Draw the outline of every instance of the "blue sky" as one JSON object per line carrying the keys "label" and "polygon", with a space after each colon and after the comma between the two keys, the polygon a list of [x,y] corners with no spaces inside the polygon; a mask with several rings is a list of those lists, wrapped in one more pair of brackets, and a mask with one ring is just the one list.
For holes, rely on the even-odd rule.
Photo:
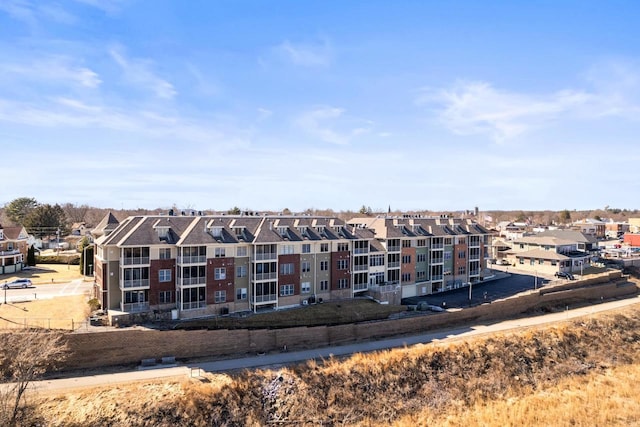
{"label": "blue sky", "polygon": [[640,119],[640,3],[630,1],[442,2],[420,1],[178,1],[92,0],[58,1],[0,0],[0,133],[3,182],[0,204],[26,195],[45,203],[73,203],[115,208],[152,208],[173,206],[223,210],[236,206],[257,210],[308,209],[358,210],[363,204],[377,210],[460,210],[479,206],[481,210],[637,208]]}

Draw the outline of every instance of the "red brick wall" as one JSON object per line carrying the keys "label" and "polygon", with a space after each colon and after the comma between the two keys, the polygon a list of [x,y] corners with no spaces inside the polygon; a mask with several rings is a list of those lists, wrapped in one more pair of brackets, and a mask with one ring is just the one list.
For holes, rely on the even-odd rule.
{"label": "red brick wall", "polygon": [[[172,291],[172,298],[171,302],[175,302],[175,294],[176,268],[175,270],[176,263],[176,259],[160,259],[156,260],[150,260],[150,279],[149,302],[151,305],[155,305],[159,304],[159,292],[164,291]],[[171,270],[171,281],[167,282],[159,282],[159,270],[167,269]]]}
{"label": "red brick wall", "polygon": [[[213,258],[207,260],[207,268],[206,272],[207,278],[207,295],[206,304],[215,304],[215,291],[226,290],[226,301],[230,302],[234,301],[235,295],[234,283],[235,277],[235,259],[230,257],[224,257],[222,258]],[[226,278],[222,280],[215,280],[215,268],[220,268],[222,267],[226,268]]]}
{"label": "red brick wall", "polygon": [[293,264],[293,273],[286,275],[282,275],[278,269],[278,281],[279,285],[283,285],[294,284],[294,295],[300,295],[300,276],[301,272],[300,261],[300,254],[292,254],[290,255],[278,255],[278,266],[289,263]]}
{"label": "red brick wall", "polygon": [[[417,257],[416,253],[416,249],[411,247],[402,247],[401,250],[401,275],[405,273],[410,273],[411,277],[410,281],[415,283],[415,279],[416,257]],[[412,258],[411,259],[410,263],[402,263],[402,257],[408,255]]]}
{"label": "red brick wall", "polygon": [[[350,264],[350,251],[342,251],[340,252],[332,252],[331,255],[330,267],[331,275],[331,284],[330,286],[331,290],[339,290],[338,285],[338,279],[347,279],[348,287],[351,288],[350,271],[352,267]],[[345,270],[338,270],[338,260],[342,260],[346,259],[348,263],[348,268]]]}

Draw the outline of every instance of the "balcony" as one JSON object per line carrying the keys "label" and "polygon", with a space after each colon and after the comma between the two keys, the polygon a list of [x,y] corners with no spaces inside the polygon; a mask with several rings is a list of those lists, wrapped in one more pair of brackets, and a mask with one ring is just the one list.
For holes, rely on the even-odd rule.
{"label": "balcony", "polygon": [[252,298],[255,303],[276,303],[277,301],[277,294],[268,294],[266,295],[256,295]]}
{"label": "balcony", "polygon": [[435,243],[431,245],[431,249],[433,250],[442,249],[444,248],[444,244],[442,243]]}
{"label": "balcony", "polygon": [[183,302],[182,305],[182,310],[192,310],[206,307],[206,302],[204,301],[197,301],[193,302]]}
{"label": "balcony", "polygon": [[253,277],[254,281],[269,280],[273,280],[277,278],[277,272],[272,272],[268,273],[256,273]]}
{"label": "balcony", "polygon": [[126,265],[145,265],[149,264],[149,257],[126,257],[124,258],[123,259],[123,264]]}
{"label": "balcony", "polygon": [[178,284],[181,286],[199,285],[203,285],[206,284],[206,277],[192,277],[190,278],[185,278],[179,279]]}
{"label": "balcony", "polygon": [[433,281],[442,281],[443,279],[443,275],[432,275],[431,279],[433,283]]}
{"label": "balcony", "polygon": [[368,265],[354,265],[353,268],[354,271],[367,271],[368,269]]}
{"label": "balcony", "polygon": [[398,261],[394,261],[396,262],[388,262],[388,268],[395,268],[400,267],[400,262]]}
{"label": "balcony", "polygon": [[149,286],[149,279],[139,279],[135,280],[123,280],[121,288],[148,288]]}
{"label": "balcony", "polygon": [[368,290],[368,285],[367,283],[363,283],[361,284],[354,284],[354,288],[353,286],[354,291],[361,291]]}
{"label": "balcony", "polygon": [[16,255],[22,253],[18,250],[9,250],[7,251],[0,251],[0,256],[9,256]]}
{"label": "balcony", "polygon": [[122,311],[131,313],[134,312],[140,312],[149,311],[149,304],[148,302],[145,302],[141,303],[122,303],[121,306]]}
{"label": "balcony", "polygon": [[179,264],[183,265],[187,264],[191,264],[206,263],[206,256],[179,256],[177,262]]}
{"label": "balcony", "polygon": [[397,246],[391,246],[387,247],[387,252],[399,252],[401,251],[401,247],[399,245]]}
{"label": "balcony", "polygon": [[354,250],[354,254],[365,254],[369,253],[369,249],[367,248],[355,248]]}
{"label": "balcony", "polygon": [[469,272],[469,276],[478,276],[480,274],[480,270],[470,270]]}
{"label": "balcony", "polygon": [[432,258],[431,263],[434,264],[442,264],[444,259],[442,258]]}
{"label": "balcony", "polygon": [[256,253],[254,259],[255,261],[268,260],[276,260],[277,258],[277,253]]}

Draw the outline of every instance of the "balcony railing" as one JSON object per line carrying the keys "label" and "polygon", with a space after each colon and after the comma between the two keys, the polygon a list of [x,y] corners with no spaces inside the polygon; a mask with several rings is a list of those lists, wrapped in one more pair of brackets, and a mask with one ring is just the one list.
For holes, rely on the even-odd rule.
{"label": "balcony railing", "polygon": [[197,285],[206,284],[206,277],[193,277],[189,278],[183,278],[179,280],[179,285],[182,286]]}
{"label": "balcony railing", "polygon": [[400,262],[398,261],[394,261],[396,262],[388,262],[388,268],[393,268],[398,267],[400,266]]}
{"label": "balcony railing", "polygon": [[9,250],[7,251],[0,251],[0,256],[9,256],[18,254],[22,253],[18,250]]}
{"label": "balcony railing", "polygon": [[444,258],[432,258],[431,263],[434,264],[439,264],[443,263]]}
{"label": "balcony railing", "polygon": [[254,260],[258,261],[263,260],[273,260],[277,259],[277,253],[256,253],[255,256]]}
{"label": "balcony railing", "polygon": [[142,265],[149,264],[149,257],[124,257],[123,260],[123,264],[126,265]]}
{"label": "balcony railing", "polygon": [[442,243],[433,243],[431,247],[432,250],[437,249],[442,249],[444,248],[444,244]]}
{"label": "balcony railing", "polygon": [[149,307],[150,307],[148,302],[144,302],[142,303],[122,303],[122,311],[125,312],[138,312],[149,311]]}
{"label": "balcony railing", "polygon": [[122,288],[140,288],[149,287],[149,279],[139,279],[137,280],[124,280],[122,283]]}
{"label": "balcony railing", "polygon": [[268,294],[266,295],[255,295],[253,299],[254,303],[270,303],[277,302],[277,294]]}
{"label": "balcony railing", "polygon": [[193,302],[183,302],[182,305],[182,310],[190,310],[207,307],[206,306],[206,302],[204,301],[197,301]]}
{"label": "balcony railing", "polygon": [[364,271],[368,270],[368,265],[354,265],[353,267],[354,271]]}
{"label": "balcony railing", "polygon": [[277,272],[271,272],[269,273],[257,273],[253,276],[254,280],[254,281],[267,280],[272,280],[277,278]]}
{"label": "balcony railing", "polygon": [[480,270],[470,270],[469,272],[469,276],[478,276],[480,272]]}
{"label": "balcony railing", "polygon": [[354,284],[354,291],[359,291],[366,290],[368,289],[368,285],[367,283],[364,283],[360,284]]}
{"label": "balcony railing", "polygon": [[367,248],[355,248],[354,250],[354,254],[364,254],[369,253],[369,249]]}
{"label": "balcony railing", "polygon": [[443,275],[432,275],[431,280],[434,281],[442,281],[443,279]]}
{"label": "balcony railing", "polygon": [[399,252],[401,251],[401,247],[399,245],[397,246],[388,246],[387,251],[390,252]]}
{"label": "balcony railing", "polygon": [[206,263],[206,256],[179,256],[177,262],[179,264],[191,264],[202,263]]}

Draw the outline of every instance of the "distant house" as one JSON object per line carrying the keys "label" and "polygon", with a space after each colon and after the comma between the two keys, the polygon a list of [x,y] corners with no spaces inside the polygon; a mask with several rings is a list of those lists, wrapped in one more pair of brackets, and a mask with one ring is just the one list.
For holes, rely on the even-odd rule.
{"label": "distant house", "polygon": [[29,236],[24,227],[20,226],[14,227],[4,227],[0,224],[0,274],[10,274],[22,270],[26,261],[27,255],[28,245],[27,241]]}
{"label": "distant house", "polygon": [[83,236],[89,233],[91,226],[89,226],[84,222],[80,222],[76,223],[73,223],[71,227],[71,235],[74,236]]}
{"label": "distant house", "polygon": [[606,231],[606,222],[596,219],[588,218],[586,219],[580,220],[573,223],[572,228],[585,234],[591,235],[601,239],[605,237]]}
{"label": "distant house", "polygon": [[591,251],[595,249],[593,244],[598,242],[593,238],[572,230],[549,230],[536,235],[526,236],[513,242],[512,249],[507,252],[508,259],[519,268],[534,272],[544,273],[567,272],[579,273],[585,268],[589,266],[592,255]]}
{"label": "distant house", "polygon": [[499,234],[499,236],[503,237],[507,240],[513,240],[521,238],[525,235],[526,231],[526,223],[516,223],[508,221],[503,221],[498,223],[497,227]]}

